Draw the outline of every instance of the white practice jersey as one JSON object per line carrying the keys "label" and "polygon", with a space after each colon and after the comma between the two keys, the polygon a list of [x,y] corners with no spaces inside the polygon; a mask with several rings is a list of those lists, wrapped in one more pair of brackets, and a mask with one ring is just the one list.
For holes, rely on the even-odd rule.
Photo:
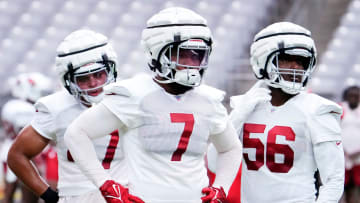
{"label": "white practice jersey", "polygon": [[[59,196],[75,196],[84,194],[98,189],[82,172],[74,162],[64,142],[64,133],[71,122],[81,113],[87,108],[82,106],[74,97],[64,90],[42,98],[35,104],[36,112],[35,116],[31,123],[32,127],[45,138],[52,140],[56,142],[56,148],[58,156],[58,171],[59,177],[58,184]],[[106,136],[93,140],[93,142],[98,158],[102,163],[104,168],[109,170],[112,177],[117,181],[123,184],[127,184],[127,167],[125,163],[121,145],[119,139],[119,131],[114,131],[110,136]]]}
{"label": "white practice jersey", "polygon": [[344,102],[342,106],[344,110],[344,115],[341,122],[342,132],[343,145],[345,153],[349,155],[353,155],[357,153],[360,153],[360,133],[359,135],[360,129],[360,106],[355,109],[350,109],[349,105],[348,104]]}
{"label": "white practice jersey", "polygon": [[102,103],[124,123],[127,132],[124,137],[124,150],[129,166],[129,189],[131,194],[138,196],[146,202],[157,203],[167,203],[171,202],[182,203],[201,202],[201,190],[209,184],[204,161],[204,156],[209,143],[209,135],[218,134],[225,130],[228,119],[227,111],[221,103],[225,93],[209,86],[203,85],[178,96],[170,95],[147,75],[142,75],[114,84],[109,90]]}
{"label": "white practice jersey", "polygon": [[[234,123],[243,144],[243,161],[241,187],[241,203],[293,203],[297,202],[308,203],[315,202],[315,183],[314,174],[317,168],[313,148],[315,144],[328,141],[341,141],[341,130],[339,124],[341,113],[341,107],[332,102],[314,94],[305,93],[301,93],[292,98],[283,105],[279,107],[272,106],[270,102],[266,102],[258,104],[253,112],[248,118],[243,126]],[[231,118],[236,121],[236,114],[232,114]]]}

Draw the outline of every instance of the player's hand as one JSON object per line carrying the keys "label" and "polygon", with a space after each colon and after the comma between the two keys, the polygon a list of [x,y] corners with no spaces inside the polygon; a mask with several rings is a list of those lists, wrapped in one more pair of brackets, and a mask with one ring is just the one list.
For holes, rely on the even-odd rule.
{"label": "player's hand", "polygon": [[264,81],[260,80],[249,90],[244,94],[242,95],[234,96],[230,98],[230,105],[234,110],[231,115],[230,114],[232,120],[239,120],[239,123],[240,122],[247,118],[255,108],[257,104],[271,100],[270,90],[264,87],[266,85]]}
{"label": "player's hand", "polygon": [[203,196],[201,199],[203,203],[228,203],[227,199],[226,198],[226,194],[223,188],[222,187],[218,188],[214,187],[207,187],[202,189],[202,193],[206,196]]}
{"label": "player's hand", "polygon": [[145,203],[141,199],[128,193],[128,188],[123,187],[122,185],[112,180],[107,180],[100,188],[100,190],[107,203]]}

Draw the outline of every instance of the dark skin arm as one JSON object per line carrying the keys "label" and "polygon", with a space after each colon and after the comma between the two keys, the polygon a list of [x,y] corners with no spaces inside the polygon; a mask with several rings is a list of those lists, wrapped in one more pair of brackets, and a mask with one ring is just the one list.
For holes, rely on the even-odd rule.
{"label": "dark skin arm", "polygon": [[17,181],[10,183],[6,181],[5,182],[5,187],[3,203],[13,203],[14,201],[14,196],[13,198],[16,189],[17,187]]}
{"label": "dark skin arm", "polygon": [[8,157],[7,161],[10,168],[25,185],[29,188],[38,196],[39,196],[45,192],[49,186],[39,174],[37,170],[31,161],[35,156],[42,152],[42,151],[48,144],[50,140],[43,137],[31,126],[26,126],[20,133],[15,140],[8,153]]}

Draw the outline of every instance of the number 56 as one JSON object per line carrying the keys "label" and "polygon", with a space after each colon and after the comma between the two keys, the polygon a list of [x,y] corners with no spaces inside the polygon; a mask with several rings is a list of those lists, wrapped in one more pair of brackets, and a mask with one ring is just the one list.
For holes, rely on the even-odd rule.
{"label": "number 56", "polygon": [[[250,138],[250,133],[264,133],[265,131],[266,125],[260,124],[244,124],[243,141],[243,148],[255,148],[256,150],[255,161],[250,161],[248,153],[242,153],[247,166],[248,170],[257,170],[263,166],[265,162],[265,155],[266,155],[266,165],[271,172],[280,173],[286,173],[292,168],[294,159],[294,152],[289,145],[281,144],[276,144],[276,140],[277,136],[284,136],[287,141],[295,141],[295,134],[291,127],[285,126],[275,126],[269,130],[267,137],[266,149],[266,153],[265,153],[265,147],[261,140],[257,138]],[[275,163],[275,154],[284,154],[284,163]]]}

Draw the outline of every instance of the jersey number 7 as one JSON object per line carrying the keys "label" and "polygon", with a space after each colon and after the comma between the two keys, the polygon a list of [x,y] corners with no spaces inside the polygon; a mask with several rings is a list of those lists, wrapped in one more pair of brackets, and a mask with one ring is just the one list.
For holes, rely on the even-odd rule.
{"label": "jersey number 7", "polygon": [[[106,153],[104,159],[102,160],[102,164],[105,170],[110,168],[110,165],[114,157],[115,153],[119,140],[119,135],[118,130],[116,130],[111,133],[110,132],[111,137],[109,143],[107,147]],[[68,161],[73,162],[75,162],[74,161],[71,154],[69,150],[67,150],[67,157]]]}
{"label": "jersey number 7", "polygon": [[[256,152],[255,158],[256,157],[255,161],[249,160],[249,153],[242,153],[247,166],[248,170],[258,170],[264,165],[265,161],[265,154],[266,156],[266,165],[268,169],[272,172],[279,173],[286,173],[292,168],[294,159],[294,152],[289,145],[281,144],[276,144],[276,140],[277,136],[284,136],[287,141],[295,141],[295,134],[291,127],[285,126],[275,126],[269,130],[267,137],[266,152],[265,151],[265,147],[261,140],[257,138],[250,138],[250,133],[264,133],[265,131],[266,125],[260,124],[251,124],[248,123],[244,124],[243,139],[243,148],[255,148]],[[275,163],[275,154],[282,154],[284,158],[284,163]]]}
{"label": "jersey number 7", "polygon": [[177,148],[173,154],[172,155],[171,161],[181,161],[182,154],[186,151],[193,129],[194,125],[194,118],[193,114],[177,113],[170,113],[171,122],[176,123],[185,123],[183,132],[180,138]]}

